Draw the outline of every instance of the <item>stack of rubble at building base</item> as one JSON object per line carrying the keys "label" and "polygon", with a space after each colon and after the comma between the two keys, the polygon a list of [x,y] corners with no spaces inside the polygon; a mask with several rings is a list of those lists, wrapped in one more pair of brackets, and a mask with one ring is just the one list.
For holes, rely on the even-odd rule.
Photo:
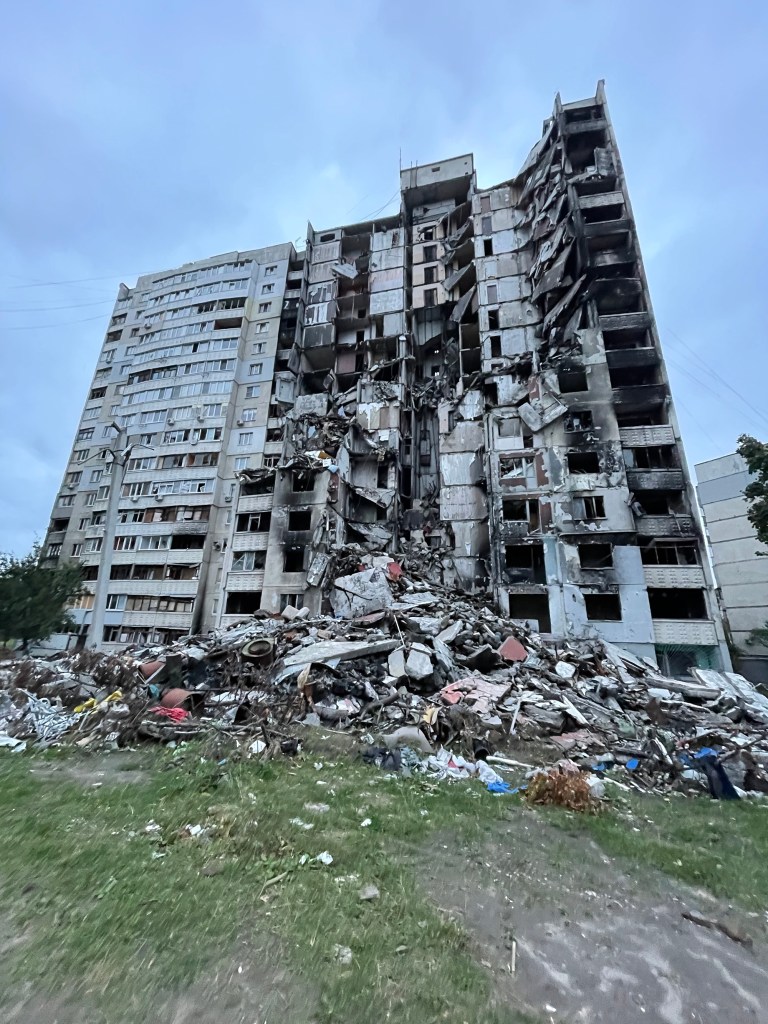
{"label": "stack of rubble at building base", "polygon": [[480,598],[442,589],[389,557],[346,552],[347,575],[335,578],[328,598],[337,617],[310,617],[305,609],[286,608],[281,616],[257,615],[229,629],[185,639],[163,648],[134,648],[112,656],[88,652],[0,663],[0,745],[13,749],[70,741],[82,746],[124,746],[145,738],[179,742],[211,729],[265,755],[294,748],[310,726],[349,730],[409,745],[416,728],[426,744],[471,754],[474,746],[505,750],[514,736],[518,757],[526,740],[536,741],[537,760],[544,740],[552,744],[552,762],[566,755],[583,766],[621,767],[624,783],[637,788],[659,788],[699,777],[694,754],[714,748],[738,787],[768,790],[768,700],[740,675],[695,669],[687,680],[663,678],[654,665],[599,639],[554,642],[500,616]]}

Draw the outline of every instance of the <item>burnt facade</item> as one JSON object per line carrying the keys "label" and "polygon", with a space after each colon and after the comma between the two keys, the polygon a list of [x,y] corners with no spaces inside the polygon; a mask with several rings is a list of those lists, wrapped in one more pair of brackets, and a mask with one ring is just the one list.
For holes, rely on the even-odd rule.
{"label": "burnt facade", "polygon": [[[229,330],[232,357],[206,371],[222,381],[219,432],[207,447],[213,464],[195,463],[207,486],[184,504],[206,506],[195,585],[176,632],[228,623],[258,609],[279,613],[288,603],[317,610],[338,604],[337,580],[362,552],[369,561],[403,552],[422,555],[435,580],[462,590],[486,593],[506,612],[557,636],[603,636],[680,672],[688,665],[728,667],[725,647],[619,156],[601,83],[594,98],[556,106],[519,174],[492,188],[478,188],[472,155],[401,170],[401,208],[395,216],[319,231],[308,225],[306,250],[283,246],[236,255],[243,301],[226,316],[182,304],[158,290],[169,275],[149,275],[119,298],[142,342],[114,358],[128,361],[127,380],[98,419],[114,420],[121,445],[141,438],[153,453],[139,462],[144,481],[116,460],[123,495],[152,511],[169,484],[154,472],[167,446],[186,468],[187,441],[164,429],[178,399],[172,386],[149,394],[146,412],[166,413],[157,430],[139,430],[127,406],[143,384],[131,363],[141,349],[144,371],[161,375],[173,360],[155,338],[175,314],[203,340]],[[117,585],[104,579],[122,559],[118,533],[96,552],[73,551],[93,563],[94,607],[114,605]],[[100,629],[93,642],[128,642],[121,622]],[[51,557],[72,555],[70,518]],[[191,280],[212,263],[207,261],[174,272]],[[249,383],[258,344],[259,388]],[[159,332],[144,326],[159,306]],[[87,627],[94,610],[84,607],[80,618]],[[168,527],[170,555],[176,529]],[[161,576],[163,595],[174,590]],[[151,614],[140,629],[155,628]]]}

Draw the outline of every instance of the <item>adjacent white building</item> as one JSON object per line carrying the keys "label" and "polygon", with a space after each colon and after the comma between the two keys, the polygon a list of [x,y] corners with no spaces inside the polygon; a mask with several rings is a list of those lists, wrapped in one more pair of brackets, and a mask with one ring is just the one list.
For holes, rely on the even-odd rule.
{"label": "adjacent white building", "polygon": [[734,649],[738,670],[755,682],[768,682],[768,650],[758,645],[751,646],[747,644],[751,631],[764,626],[768,617],[768,556],[768,549],[757,540],[755,531],[747,517],[748,506],[743,492],[751,478],[744,459],[735,453],[695,465],[699,500],[703,511],[723,610]]}

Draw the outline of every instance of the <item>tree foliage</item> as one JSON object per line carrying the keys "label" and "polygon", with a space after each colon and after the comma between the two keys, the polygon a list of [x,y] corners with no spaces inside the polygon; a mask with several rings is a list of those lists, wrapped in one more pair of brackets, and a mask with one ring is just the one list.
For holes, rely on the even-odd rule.
{"label": "tree foliage", "polygon": [[75,627],[66,610],[67,604],[82,593],[82,573],[79,563],[65,562],[49,568],[43,562],[40,545],[36,544],[27,556],[17,558],[9,554],[0,554],[0,641],[20,640],[26,648],[28,642],[42,640],[57,632],[66,632]]}
{"label": "tree foliage", "polygon": [[761,442],[746,434],[739,437],[737,451],[745,461],[750,472],[755,478],[746,487],[744,493],[748,503],[748,519],[755,529],[759,541],[768,546],[768,444]]}

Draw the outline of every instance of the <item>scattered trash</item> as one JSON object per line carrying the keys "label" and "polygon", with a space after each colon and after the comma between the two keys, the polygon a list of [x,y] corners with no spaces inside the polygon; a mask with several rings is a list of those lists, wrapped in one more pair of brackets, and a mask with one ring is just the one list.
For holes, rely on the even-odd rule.
{"label": "scattered trash", "polygon": [[359,893],[359,897],[360,901],[373,901],[379,898],[380,894],[379,890],[374,884],[369,884],[363,887],[362,887]]}
{"label": "scattered trash", "polygon": [[580,773],[574,774],[554,769],[547,772],[536,772],[525,790],[525,798],[529,804],[540,805],[552,804],[562,806],[574,811],[595,812],[599,806],[599,801],[593,794],[587,778]]}
{"label": "scattered trash", "polygon": [[372,819],[370,818],[365,818],[364,820],[360,822],[360,827],[363,828],[369,827],[372,823]]}
{"label": "scattered trash", "polygon": [[330,866],[333,862],[334,858],[329,851],[324,851],[314,858],[314,860],[326,866]]}
{"label": "scattered trash", "polygon": [[[484,595],[461,593],[444,585],[438,557],[424,543],[406,541],[397,556],[369,550],[364,543],[334,547],[318,570],[337,616],[311,615],[306,608],[272,616],[262,613],[206,635],[184,637],[168,645],[133,646],[116,654],[72,650],[46,658],[11,658],[0,661],[0,755],[62,744],[111,750],[144,741],[176,746],[194,738],[209,741],[219,765],[240,758],[293,757],[310,727],[357,734],[366,745],[363,758],[391,774],[421,773],[448,781],[476,779],[495,793],[506,793],[500,773],[521,766],[494,757],[507,738],[535,742],[537,764],[552,746],[550,765],[567,755],[590,800],[598,804],[613,785],[636,791],[708,792],[721,799],[768,797],[768,699],[738,674],[693,668],[687,678],[665,677],[652,662],[599,639],[553,640],[491,609]],[[582,799],[563,790],[559,769],[553,787],[532,778],[526,799]]]}
{"label": "scattered trash", "polygon": [[348,965],[352,963],[353,955],[352,951],[350,947],[337,944],[333,946],[334,952],[334,959],[342,965]]}

